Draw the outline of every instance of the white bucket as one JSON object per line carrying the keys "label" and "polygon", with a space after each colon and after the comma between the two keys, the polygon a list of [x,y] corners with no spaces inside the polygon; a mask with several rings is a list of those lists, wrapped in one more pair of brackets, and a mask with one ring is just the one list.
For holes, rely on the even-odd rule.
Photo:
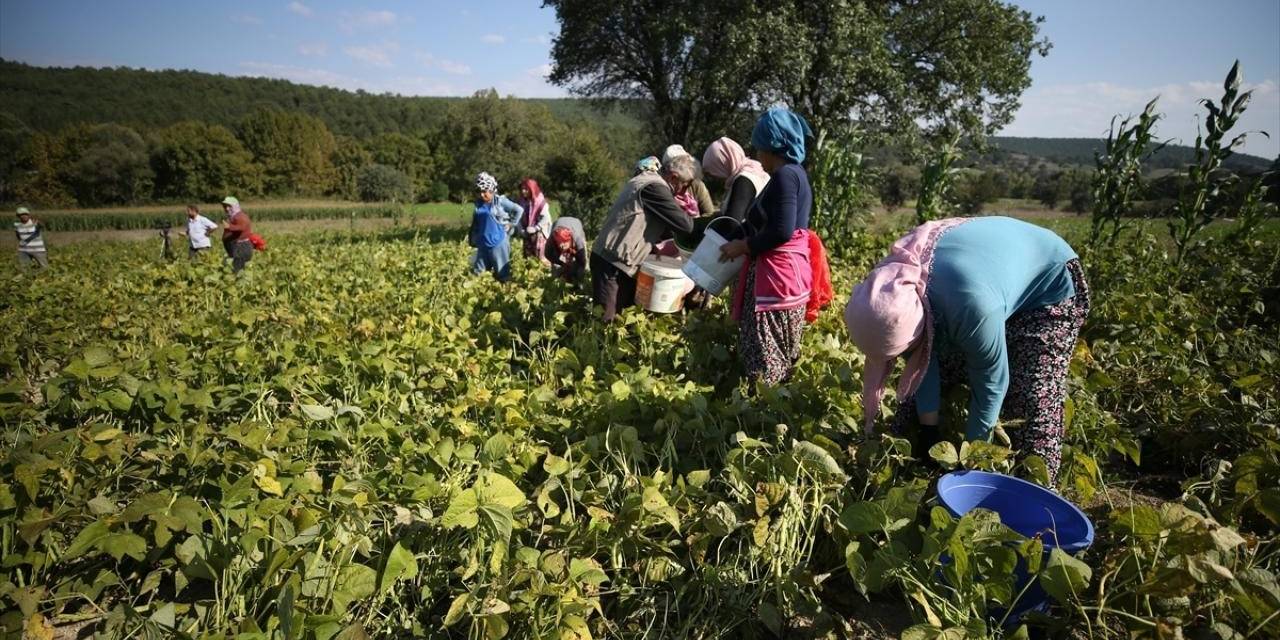
{"label": "white bucket", "polygon": [[685,265],[684,259],[679,257],[669,257],[651,256],[643,262],[636,279],[636,304],[649,311],[659,313],[673,313],[682,309],[684,297],[692,287],[692,283],[685,275],[682,269]]}
{"label": "white bucket", "polygon": [[708,224],[704,237],[684,267],[684,272],[699,286],[712,295],[719,295],[735,278],[747,259],[744,255],[727,262],[720,262],[720,248],[729,241],[726,238],[712,229],[712,225],[724,220],[741,227],[737,221],[727,217],[720,217]]}

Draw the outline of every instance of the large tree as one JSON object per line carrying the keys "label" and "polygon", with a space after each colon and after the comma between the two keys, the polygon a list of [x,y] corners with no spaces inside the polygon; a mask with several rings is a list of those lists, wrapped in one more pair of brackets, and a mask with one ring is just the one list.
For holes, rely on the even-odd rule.
{"label": "large tree", "polygon": [[940,131],[987,135],[1009,122],[1028,83],[1031,57],[1048,52],[1048,42],[1038,37],[1039,18],[998,0],[779,0],[767,3],[744,0],[710,0],[696,4],[658,0],[545,0],[556,12],[562,29],[554,42],[551,80],[582,96],[610,98],[645,98],[653,102],[655,134],[698,146],[721,134],[743,135],[742,115],[772,103],[786,103],[811,119],[820,130],[854,123],[871,139],[894,137],[910,143]]}
{"label": "large tree", "polygon": [[157,131],[152,137],[151,165],[155,173],[155,196],[162,199],[178,199],[217,200],[229,194],[257,194],[260,189],[259,169],[252,162],[252,156],[227,127],[195,121],[184,121]]}
{"label": "large tree", "polygon": [[245,147],[253,153],[254,160],[262,169],[264,190],[271,195],[322,195],[332,189],[337,177],[331,159],[336,146],[335,138],[320,119],[300,113],[268,108],[259,110],[243,119],[239,128],[239,136]]}

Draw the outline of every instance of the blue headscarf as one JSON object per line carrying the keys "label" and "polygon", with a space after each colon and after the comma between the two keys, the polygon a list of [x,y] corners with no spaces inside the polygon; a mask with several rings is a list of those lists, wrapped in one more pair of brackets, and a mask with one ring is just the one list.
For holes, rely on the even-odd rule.
{"label": "blue headscarf", "polygon": [[802,163],[806,156],[806,147],[805,138],[813,136],[812,130],[804,118],[786,108],[776,107],[769,110],[759,118],[752,133],[751,140],[752,146],[778,154],[795,163]]}

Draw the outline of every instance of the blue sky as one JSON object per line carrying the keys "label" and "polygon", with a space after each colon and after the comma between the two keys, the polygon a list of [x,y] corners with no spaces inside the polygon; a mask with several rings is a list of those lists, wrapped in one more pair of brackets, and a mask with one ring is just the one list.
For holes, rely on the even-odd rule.
{"label": "blue sky", "polygon": [[[224,74],[278,77],[305,83],[410,95],[466,95],[485,87],[524,97],[565,95],[545,81],[551,39],[557,30],[553,12],[536,0],[472,2],[411,1],[328,2],[308,0],[194,2],[182,0],[0,0],[0,57],[34,64],[187,68]],[[1096,137],[1104,134],[1112,114],[1135,112],[1158,93],[1167,118],[1159,132],[1189,143],[1194,139],[1199,97],[1220,95],[1220,82],[1234,59],[1241,59],[1247,84],[1256,87],[1255,99],[1240,128],[1269,130],[1272,140],[1253,135],[1244,150],[1271,158],[1280,153],[1280,0],[1233,0],[1217,3],[1188,0],[1018,0],[1017,4],[1046,19],[1041,31],[1054,43],[1050,56],[1033,61],[1032,79],[1016,121],[1003,132],[1009,135]]]}

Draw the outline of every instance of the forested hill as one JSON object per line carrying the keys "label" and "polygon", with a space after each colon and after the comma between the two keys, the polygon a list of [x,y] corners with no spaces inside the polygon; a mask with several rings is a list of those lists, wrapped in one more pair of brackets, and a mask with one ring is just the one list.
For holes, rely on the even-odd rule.
{"label": "forested hill", "polygon": [[[444,97],[409,97],[387,94],[374,94],[298,84],[284,80],[248,77],[232,77],[192,71],[155,71],[125,68],[45,68],[0,59],[0,113],[7,112],[31,129],[49,131],[78,122],[116,122],[149,128],[165,126],[188,119],[234,127],[242,118],[260,107],[269,106],[306,113],[321,119],[332,132],[363,139],[384,133],[418,134],[433,129],[444,116],[448,106],[460,99]],[[547,108],[555,118],[568,123],[586,120],[602,127],[639,131],[639,122],[618,110],[603,114],[581,99],[528,99]]]}
{"label": "forested hill", "polygon": [[[274,79],[225,76],[192,71],[154,71],[125,68],[45,68],[0,59],[0,124],[11,116],[33,130],[51,131],[77,122],[116,122],[147,128],[158,127],[189,119],[232,127],[259,107],[270,106],[306,113],[321,119],[332,132],[364,139],[383,133],[419,134],[436,128],[454,97],[410,97],[312,86]],[[996,137],[991,140],[993,150],[978,162],[985,165],[1009,165],[1046,163],[1059,166],[1090,166],[1105,143],[1101,139]],[[573,99],[528,99],[547,108],[555,118],[568,123],[585,122],[596,126],[606,144],[632,149],[641,137],[642,121],[620,108],[603,114],[586,101]],[[1145,164],[1150,169],[1178,168],[1193,160],[1193,148],[1169,145]],[[1238,153],[1226,162],[1229,169],[1266,169],[1272,160]]]}
{"label": "forested hill", "polygon": [[[1076,165],[1093,166],[1095,153],[1100,153],[1105,148],[1105,139],[1077,138],[992,137],[989,142],[995,151],[986,157],[987,161],[996,164],[1009,164],[1015,155],[1038,159],[1057,165],[1067,166]],[[1148,169],[1177,169],[1194,161],[1194,148],[1186,146],[1170,145],[1157,152],[1143,165]],[[1232,169],[1253,169],[1262,170],[1268,168],[1272,161],[1258,156],[1237,153],[1225,162],[1226,167]]]}

